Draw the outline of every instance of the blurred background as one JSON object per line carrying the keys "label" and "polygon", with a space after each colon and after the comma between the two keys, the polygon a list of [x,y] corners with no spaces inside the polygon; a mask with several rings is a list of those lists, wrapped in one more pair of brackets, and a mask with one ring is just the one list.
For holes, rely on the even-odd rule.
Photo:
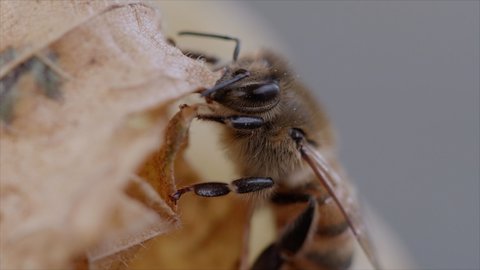
{"label": "blurred background", "polygon": [[[242,38],[241,54],[262,47],[272,48],[285,54],[293,68],[327,108],[339,136],[341,159],[364,199],[373,210],[394,232],[400,245],[404,245],[413,258],[417,269],[480,269],[480,207],[479,190],[480,136],[479,132],[480,68],[480,1],[280,1],[212,2],[183,1],[175,3],[160,1],[169,33],[174,33],[179,30],[190,30],[223,33]],[[188,48],[200,47],[209,53],[220,56],[227,61],[231,58],[233,45],[223,42],[199,39],[176,38],[181,45],[190,41]],[[199,152],[209,151],[200,145]],[[208,162],[213,164],[210,171],[215,171],[215,162]]]}

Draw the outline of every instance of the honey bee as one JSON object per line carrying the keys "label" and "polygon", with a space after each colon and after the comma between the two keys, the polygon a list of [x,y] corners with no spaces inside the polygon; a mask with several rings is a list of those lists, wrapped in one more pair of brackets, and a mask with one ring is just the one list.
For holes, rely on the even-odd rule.
{"label": "honey bee", "polygon": [[232,40],[236,43],[232,62],[225,66],[223,74],[213,87],[201,92],[211,112],[197,115],[198,119],[217,122],[223,125],[222,142],[243,178],[235,180],[231,184],[212,182],[196,184],[179,189],[170,197],[176,202],[185,192],[193,192],[199,196],[210,197],[223,196],[233,191],[237,193],[255,193],[268,190],[268,199],[272,203],[278,227],[280,232],[278,238],[263,251],[252,265],[251,269],[348,269],[351,264],[356,239],[375,268],[379,268],[372,246],[362,221],[353,189],[344,174],[342,167],[336,160],[334,135],[326,115],[308,89],[293,75],[285,61],[278,55],[268,49],[246,56],[238,57],[240,42],[237,38],[222,35],[194,32],[181,32],[180,35],[190,35]]}

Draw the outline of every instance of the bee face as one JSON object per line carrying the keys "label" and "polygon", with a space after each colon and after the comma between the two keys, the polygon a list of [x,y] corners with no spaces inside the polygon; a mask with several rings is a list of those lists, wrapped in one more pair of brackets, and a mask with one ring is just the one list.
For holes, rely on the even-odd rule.
{"label": "bee face", "polygon": [[310,140],[325,143],[325,137],[329,143],[329,130],[328,123],[313,98],[301,83],[294,78],[285,61],[277,54],[269,50],[261,50],[255,53],[244,56],[226,66],[222,76],[211,89],[205,91],[209,94],[204,95],[213,113],[217,118],[234,116],[249,117],[256,120],[260,119],[261,124],[252,129],[246,129],[232,128],[228,125],[223,125],[221,138],[225,149],[236,165],[239,174],[268,176],[277,181],[293,186],[303,184],[303,180],[292,179],[290,175],[298,173],[302,166],[301,157],[294,142],[289,135],[292,128],[302,130]]}
{"label": "bee face", "polygon": [[237,112],[250,114],[255,113],[262,113],[270,110],[276,106],[280,101],[281,90],[280,79],[275,73],[268,72],[271,68],[271,63],[263,58],[258,60],[247,58],[228,66],[225,72],[221,79],[217,82],[217,85],[239,76],[246,75],[247,77],[222,89],[211,94],[208,98],[224,106]]}

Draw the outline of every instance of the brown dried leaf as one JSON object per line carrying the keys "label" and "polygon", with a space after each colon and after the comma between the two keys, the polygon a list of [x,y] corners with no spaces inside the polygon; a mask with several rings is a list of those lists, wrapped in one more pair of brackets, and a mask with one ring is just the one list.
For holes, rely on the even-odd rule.
{"label": "brown dried leaf", "polygon": [[235,196],[212,199],[190,196],[185,196],[180,203],[180,208],[182,227],[175,231],[147,242],[144,249],[140,250],[129,266],[129,269],[148,269],[157,268],[174,270],[179,269],[240,269],[240,263],[247,263],[244,261],[240,262],[241,256],[244,252],[245,238],[244,231],[249,219],[249,214],[247,206],[244,201]]}
{"label": "brown dried leaf", "polygon": [[[0,228],[0,268],[64,268],[87,249],[100,244],[89,256],[100,258],[124,249],[169,229],[171,224],[138,200],[134,200],[123,192],[134,173],[148,154],[159,146],[167,119],[162,106],[192,90],[211,84],[216,77],[202,65],[183,56],[178,50],[167,45],[158,28],[160,16],[154,9],[137,1],[50,1],[0,1],[1,30],[0,53],[12,47],[16,53],[15,58],[0,67],[0,79],[4,79],[25,63],[35,58],[61,77],[61,83],[57,87],[63,99],[50,99],[41,93],[42,84],[31,70],[26,69],[13,84],[18,95],[14,102],[12,123],[0,129]],[[48,62],[47,52],[55,55],[53,64]],[[167,207],[165,213],[172,213]]]}
{"label": "brown dried leaf", "polygon": [[[145,243],[145,248],[134,254],[135,258],[129,264],[129,269],[147,269],[161,266],[162,269],[238,269],[246,263],[246,258],[239,256],[245,253],[248,239],[248,226],[251,213],[247,203],[236,196],[228,196],[217,198],[201,198],[190,194],[184,196],[180,201],[179,213],[181,213],[182,227],[175,231],[152,240]],[[171,167],[160,170],[151,169],[158,166],[149,166],[153,160],[164,160],[166,165],[173,161],[174,156],[169,154],[177,152],[188,135],[188,129],[192,120],[204,106],[185,107],[173,117],[167,129],[167,135],[166,142],[159,152],[160,159],[149,159],[141,173],[145,178],[156,179],[159,172],[165,177],[173,177]],[[176,179],[181,179],[184,186],[193,183],[200,178],[182,157],[176,161],[175,172]],[[170,190],[167,194],[173,194]]]}

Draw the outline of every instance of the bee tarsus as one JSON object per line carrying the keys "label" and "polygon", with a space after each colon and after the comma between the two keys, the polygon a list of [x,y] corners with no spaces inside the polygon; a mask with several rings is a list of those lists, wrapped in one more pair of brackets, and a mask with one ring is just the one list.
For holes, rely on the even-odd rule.
{"label": "bee tarsus", "polygon": [[254,129],[259,128],[263,126],[265,122],[261,117],[236,115],[230,116],[208,115],[200,115],[196,118],[203,120],[212,121],[220,123],[225,124],[230,127],[236,129]]}
{"label": "bee tarsus", "polygon": [[221,182],[207,182],[196,184],[178,189],[175,193],[170,196],[173,201],[178,201],[182,195],[188,192],[193,192],[197,195],[203,197],[214,197],[223,196],[228,194],[232,191],[239,194],[255,192],[274,187],[274,182],[271,178],[261,177],[248,177],[246,178],[241,178],[233,181],[229,184]]}

